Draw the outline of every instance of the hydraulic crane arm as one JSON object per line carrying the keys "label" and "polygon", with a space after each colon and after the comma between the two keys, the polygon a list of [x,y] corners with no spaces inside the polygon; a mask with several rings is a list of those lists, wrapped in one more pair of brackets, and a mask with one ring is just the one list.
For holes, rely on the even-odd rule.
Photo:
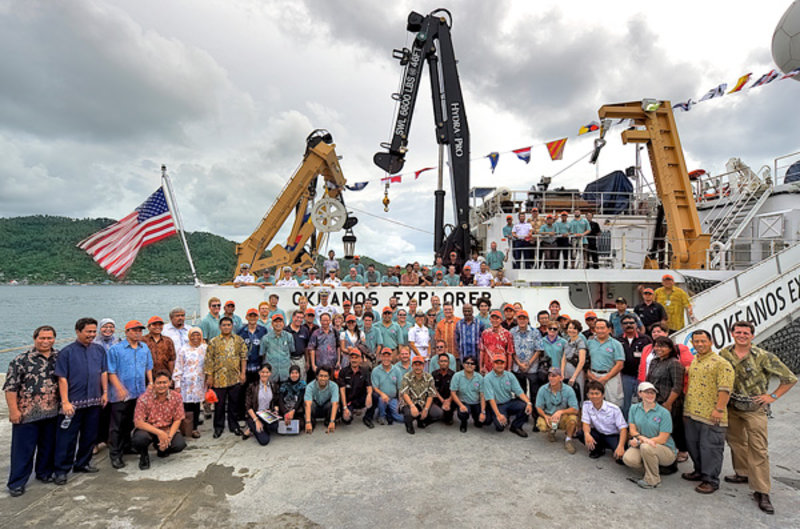
{"label": "hydraulic crane arm", "polygon": [[[667,227],[667,236],[672,248],[671,268],[700,269],[705,267],[707,250],[710,243],[710,235],[703,234],[670,101],[664,101],[653,111],[644,110],[642,101],[601,106],[598,113],[601,119],[610,118],[631,119],[637,127],[622,132],[623,143],[645,143],[647,148],[657,193],[662,203]],[[648,267],[658,268],[658,263],[648,258]]]}
{"label": "hydraulic crane arm", "polygon": [[451,35],[451,16],[447,10],[439,9],[425,16],[415,12],[409,14],[406,30],[416,34],[411,49],[394,50],[393,55],[405,67],[400,93],[392,95],[399,104],[391,141],[380,145],[388,152],[375,153],[374,160],[376,165],[390,174],[396,174],[402,170],[408,148],[408,137],[422,73],[423,61],[427,61],[430,77],[437,144],[449,146],[451,183],[453,196],[455,228],[444,242],[444,190],[438,189],[435,194],[434,251],[441,254],[454,250],[464,258],[470,253],[469,201],[470,171],[469,160],[470,138]]}
{"label": "hydraulic crane arm", "polygon": [[[316,231],[310,219],[310,208],[316,194],[316,187],[319,175],[324,178],[327,197],[342,200],[341,190],[346,182],[339,164],[332,137],[327,131],[315,130],[306,138],[306,149],[302,163],[287,183],[252,235],[236,247],[237,261],[237,268],[247,262],[254,271],[285,265],[292,265],[299,262],[306,266],[312,266],[314,256],[305,252],[305,245]],[[275,245],[271,250],[269,258],[262,256],[293,210],[295,217],[286,245]],[[323,233],[318,240],[314,241],[312,252],[322,244]]]}

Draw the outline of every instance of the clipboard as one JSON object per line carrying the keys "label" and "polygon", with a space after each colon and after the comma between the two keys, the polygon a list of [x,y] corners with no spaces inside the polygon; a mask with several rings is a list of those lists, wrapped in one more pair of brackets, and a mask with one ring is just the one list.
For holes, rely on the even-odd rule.
{"label": "clipboard", "polygon": [[299,420],[294,419],[290,421],[288,426],[285,421],[280,421],[278,424],[278,428],[277,433],[283,435],[295,435],[300,433],[299,424]]}

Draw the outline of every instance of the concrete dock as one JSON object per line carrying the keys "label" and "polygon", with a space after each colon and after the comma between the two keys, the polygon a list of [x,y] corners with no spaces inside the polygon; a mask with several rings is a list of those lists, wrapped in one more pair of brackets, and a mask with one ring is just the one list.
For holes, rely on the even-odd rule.
{"label": "concrete dock", "polygon": [[[644,491],[625,478],[637,474],[607,458],[590,460],[581,444],[575,456],[564,451],[563,442],[551,443],[537,434],[524,440],[510,433],[471,429],[463,435],[456,426],[434,425],[409,436],[400,423],[368,430],[360,421],[326,435],[319,427],[312,436],[274,437],[268,446],[260,447],[253,438],[244,441],[226,432],[220,439],[212,439],[209,422],[201,427],[203,438],[190,441],[186,451],[163,460],[153,456],[151,470],[139,471],[138,456],[126,456],[127,467],[118,471],[110,468],[106,449],[93,460],[102,469],[98,474],[70,476],[68,485],[60,487],[31,480],[25,494],[17,499],[0,492],[0,528],[34,527],[139,528],[261,527],[270,528],[371,528],[418,527],[439,528],[618,527],[671,528],[685,524],[694,527],[800,528],[800,452],[795,442],[800,421],[800,390],[796,388],[774,405],[774,418],[769,421],[773,485],[772,500],[777,512],[773,517],[759,511],[746,485],[721,484],[719,492],[706,496],[694,492],[693,485],[676,474],[664,477],[661,487]],[[0,412],[1,475],[7,479],[11,428],[4,403]],[[728,448],[723,473],[732,473]],[[691,462],[680,464],[681,471],[691,471]]]}

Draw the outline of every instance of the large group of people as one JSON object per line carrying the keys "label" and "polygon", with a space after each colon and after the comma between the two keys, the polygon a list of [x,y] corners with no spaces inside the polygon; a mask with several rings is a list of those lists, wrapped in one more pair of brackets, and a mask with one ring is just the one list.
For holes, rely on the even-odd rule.
{"label": "large group of people", "polygon": [[[315,308],[305,298],[291,314],[280,309],[277,291],[239,318],[234,301],[209,300],[209,312],[196,327],[187,327],[185,309],[174,308],[167,323],[155,315],[146,324],[128,320],[119,338],[114,320],[82,318],[75,323],[76,341],[56,351],[56,329],[45,324],[33,332],[33,347],[10,362],[4,387],[13,429],[8,490],[12,496],[23,495],[31,474],[44,483],[67,484],[69,472],[98,472],[91,459],[100,442],[107,445],[112,468],[124,468],[127,454],[137,454],[139,469],[149,469],[151,446],[159,458],[182,451],[190,440],[201,436],[200,424],[213,415],[213,438],[229,432],[267,446],[273,433],[313,433],[317,426],[330,433],[359,419],[367,428],[402,422],[408,435],[439,421],[467,433],[469,427],[511,432],[525,438],[531,430],[552,443],[563,433],[564,450],[573,455],[582,443],[591,458],[603,457],[607,450],[617,462],[640,471],[630,478],[642,488],[653,489],[682,462],[691,460],[692,470],[680,476],[696,483],[697,493],[712,494],[719,486],[725,440],[730,446],[735,474],[723,477],[726,482],[749,485],[761,510],[771,513],[766,407],[791,389],[797,378],[776,356],[752,344],[755,327],[748,321],[732,323],[733,346],[714,353],[710,333],[698,329],[690,335],[694,353],[670,340],[669,331],[684,324],[669,307],[682,303],[669,276],[660,290],[641,289],[644,301],[629,312],[625,298],[617,298],[617,311],[607,320],[589,310],[581,321],[562,315],[558,300],[531,316],[519,303],[493,308],[488,298],[460,305],[460,318],[454,306],[433,295],[430,308],[422,310],[413,299],[403,307],[395,298],[378,312],[369,301],[332,307],[324,289]],[[771,377],[779,378],[778,388],[768,388]]]}

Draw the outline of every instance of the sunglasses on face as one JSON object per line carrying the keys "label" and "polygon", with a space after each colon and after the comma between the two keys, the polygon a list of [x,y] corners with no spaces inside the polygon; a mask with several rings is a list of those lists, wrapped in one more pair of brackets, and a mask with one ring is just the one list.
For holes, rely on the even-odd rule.
{"label": "sunglasses on face", "polygon": [[212,304],[211,307],[213,308],[217,308],[221,307],[221,304]]}
{"label": "sunglasses on face", "polygon": [[548,330],[553,331],[557,331],[560,329],[557,327],[551,327],[549,328],[548,329]]}

